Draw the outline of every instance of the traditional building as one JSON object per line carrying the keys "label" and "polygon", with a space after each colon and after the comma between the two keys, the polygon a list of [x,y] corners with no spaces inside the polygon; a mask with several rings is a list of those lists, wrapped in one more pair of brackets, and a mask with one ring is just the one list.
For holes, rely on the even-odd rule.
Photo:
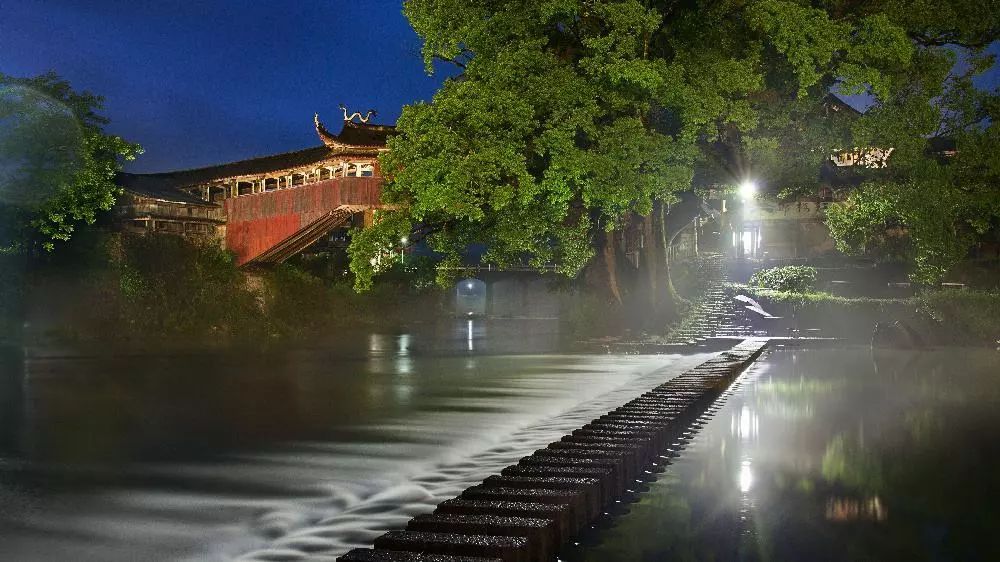
{"label": "traditional building", "polygon": [[381,181],[378,156],[387,149],[387,142],[395,127],[368,123],[375,112],[349,114],[343,106],[344,122],[340,132],[334,135],[314,115],[314,127],[322,144],[307,149],[202,168],[151,174],[121,174],[119,181],[125,192],[116,205],[114,215],[122,230],[164,232],[215,238],[236,254],[238,263],[282,261],[338,228],[370,224],[374,208],[378,207]]}
{"label": "traditional building", "polygon": [[[817,172],[821,179],[820,186],[815,193],[797,196],[792,200],[780,200],[772,196],[730,201],[728,226],[723,234],[725,244],[731,244],[729,252],[736,257],[785,260],[817,257],[835,252],[835,243],[825,222],[825,210],[830,204],[843,199],[862,176],[860,170],[887,168],[893,149],[871,147],[835,150]],[[840,119],[854,119],[861,116],[860,112],[831,94],[824,102],[827,118]]]}
{"label": "traditional building", "polygon": [[112,210],[112,219],[121,231],[139,233],[167,233],[202,239],[221,240],[225,239],[225,228],[226,220],[222,206],[176,189],[172,182],[154,176],[122,173],[115,179],[125,192],[117,200]]}

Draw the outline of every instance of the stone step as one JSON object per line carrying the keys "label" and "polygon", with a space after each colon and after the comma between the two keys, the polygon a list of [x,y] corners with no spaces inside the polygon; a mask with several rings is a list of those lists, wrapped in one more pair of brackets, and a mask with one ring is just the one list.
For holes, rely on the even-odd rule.
{"label": "stone step", "polygon": [[401,551],[362,549],[353,549],[336,560],[343,562],[502,562],[502,558],[491,558],[429,554]]}
{"label": "stone step", "polygon": [[437,514],[429,514],[415,516],[407,525],[407,530],[421,532],[461,534],[466,535],[513,536],[527,538],[532,554],[532,559],[547,560],[555,556],[560,537],[558,533],[556,522],[552,519],[489,515]]}
{"label": "stone step", "polygon": [[513,476],[502,475],[493,475],[484,480],[482,486],[487,487],[506,489],[534,489],[569,490],[582,493],[584,499],[587,504],[589,513],[599,513],[610,499],[603,494],[604,484],[600,478],[584,477]]}
{"label": "stone step", "polygon": [[532,558],[527,538],[510,536],[476,535],[406,531],[391,531],[375,539],[374,544],[375,549],[395,550],[415,552],[425,554],[441,554],[455,556],[467,556],[499,559],[503,562],[531,562],[538,557]]}
{"label": "stone step", "polygon": [[552,521],[555,525],[556,539],[559,543],[568,539],[576,530],[569,504],[553,504],[522,502],[486,501],[451,499],[440,503],[434,513],[438,514],[473,515],[489,515],[513,517],[521,517],[533,519],[544,519]]}
{"label": "stone step", "polygon": [[575,533],[597,514],[591,509],[582,493],[576,490],[507,488],[500,488],[480,485],[471,487],[462,492],[460,498],[468,500],[539,503],[564,505],[568,506],[571,517],[572,525],[571,533]]}

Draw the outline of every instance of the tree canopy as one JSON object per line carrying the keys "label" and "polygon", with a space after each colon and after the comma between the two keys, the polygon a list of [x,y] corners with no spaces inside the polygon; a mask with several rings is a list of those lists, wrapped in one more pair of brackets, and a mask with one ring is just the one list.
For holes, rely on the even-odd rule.
{"label": "tree canopy", "polygon": [[120,189],[114,182],[115,175],[120,172],[123,161],[134,159],[141,151],[140,147],[102,130],[109,120],[99,114],[104,100],[90,93],[74,91],[69,83],[51,72],[32,78],[16,78],[0,74],[0,250],[8,252],[24,251],[35,246],[52,249],[57,241],[68,241],[77,225],[93,223],[99,211],[110,209]]}
{"label": "tree canopy", "polygon": [[[888,166],[866,176],[863,183],[851,192],[846,201],[829,209],[827,223],[841,250],[849,253],[892,254],[912,262],[911,280],[928,284],[939,282],[954,265],[963,259],[983,234],[1000,227],[1000,131],[996,120],[1000,115],[1000,97],[997,90],[987,91],[976,87],[973,79],[994,65],[994,58],[983,52],[982,45],[988,40],[975,34],[964,34],[962,26],[953,31],[933,36],[918,34],[912,64],[890,77],[893,87],[884,95],[877,96],[872,109],[852,128],[856,146],[894,147]],[[968,24],[997,17],[968,12]]]}
{"label": "tree canopy", "polygon": [[[989,112],[993,99],[968,90],[969,78],[993,62],[980,54],[997,35],[997,3],[883,0],[874,2],[769,0],[698,2],[623,0],[511,0],[505,1],[407,0],[403,10],[422,39],[428,72],[446,63],[456,70],[430,102],[405,107],[382,165],[388,181],[382,197],[395,206],[372,228],[355,234],[350,250],[357,288],[366,289],[385,262],[378,257],[406,241],[423,240],[454,266],[469,243],[486,244],[483,259],[501,265],[551,263],[565,275],[576,275],[592,256],[594,235],[618,227],[631,213],[647,214],[654,203],[690,186],[696,174],[702,182],[733,184],[752,174],[772,189],[807,189],[817,184],[819,165],[837,147],[894,146],[894,173],[910,181],[930,163],[922,155],[929,135],[946,119],[953,127]],[[863,118],[854,121],[823,119],[824,99],[832,89],[845,94],[866,94],[874,106]],[[959,59],[970,71],[957,79],[948,73]],[[852,215],[860,205],[853,203],[840,216]]]}

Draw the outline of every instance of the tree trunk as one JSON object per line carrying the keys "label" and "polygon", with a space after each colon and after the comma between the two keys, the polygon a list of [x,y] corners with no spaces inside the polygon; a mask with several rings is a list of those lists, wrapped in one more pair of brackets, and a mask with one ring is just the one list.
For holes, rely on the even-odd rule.
{"label": "tree trunk", "polygon": [[619,307],[623,304],[623,299],[619,281],[617,249],[615,247],[613,233],[601,231],[597,236],[597,254],[587,269],[585,276],[587,287],[608,302]]}
{"label": "tree trunk", "polygon": [[637,280],[636,295],[643,306],[641,317],[641,325],[648,331],[659,333],[664,332],[668,324],[676,319],[678,302],[681,300],[671,281],[667,248],[668,244],[666,223],[667,213],[666,204],[661,201],[656,201],[650,214],[640,217],[644,242],[640,272]]}
{"label": "tree trunk", "polygon": [[684,302],[684,300],[677,292],[675,287],[672,282],[670,267],[671,265],[668,251],[670,242],[668,238],[667,219],[669,212],[669,205],[659,201],[659,236],[658,241],[661,245],[664,265],[665,293],[665,298],[671,304],[673,317],[669,320],[675,320],[678,315],[677,304]]}
{"label": "tree trunk", "polygon": [[[667,255],[668,231],[666,224],[668,211],[665,203],[657,201],[649,215],[631,215],[623,230],[613,233],[599,232],[596,238],[597,254],[585,273],[586,284],[590,290],[619,311],[625,327],[656,334],[665,332],[669,324],[678,318],[678,304],[683,301],[676,291],[670,278],[670,266]],[[626,247],[637,252],[631,256],[638,259],[638,266],[617,248],[615,237],[616,233],[626,238]]]}

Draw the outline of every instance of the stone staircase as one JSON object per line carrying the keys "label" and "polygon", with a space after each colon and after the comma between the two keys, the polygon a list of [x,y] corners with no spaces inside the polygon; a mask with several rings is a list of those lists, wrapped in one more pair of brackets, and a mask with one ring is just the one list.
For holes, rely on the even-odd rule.
{"label": "stone staircase", "polygon": [[700,276],[704,280],[706,288],[682,322],[671,330],[667,337],[667,343],[682,344],[702,341],[711,337],[743,337],[757,335],[748,324],[742,311],[733,299],[737,292],[729,285],[724,256],[720,254],[704,254],[696,258]]}

